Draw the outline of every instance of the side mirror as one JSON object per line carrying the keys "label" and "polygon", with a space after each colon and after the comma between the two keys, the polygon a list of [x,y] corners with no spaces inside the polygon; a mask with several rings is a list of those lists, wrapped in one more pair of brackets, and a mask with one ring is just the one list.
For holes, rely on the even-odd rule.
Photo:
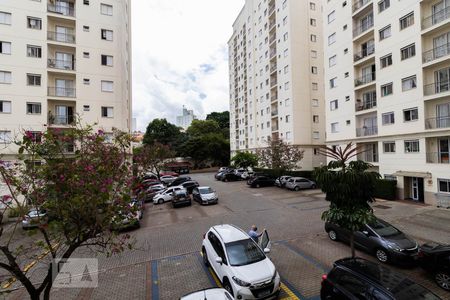
{"label": "side mirror", "polygon": [[362,232],[364,235],[369,236],[369,232],[367,231],[362,231]]}
{"label": "side mirror", "polygon": [[217,261],[215,262],[221,265],[222,265],[223,261],[221,257],[216,257],[215,261]]}
{"label": "side mirror", "polygon": [[265,248],[264,251],[264,253],[268,254],[269,252],[270,254],[270,249],[269,248]]}

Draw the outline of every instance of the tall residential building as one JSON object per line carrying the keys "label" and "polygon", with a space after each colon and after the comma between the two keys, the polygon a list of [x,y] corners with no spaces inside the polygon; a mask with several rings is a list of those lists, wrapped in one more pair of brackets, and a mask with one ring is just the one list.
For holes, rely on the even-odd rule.
{"label": "tall residential building", "polygon": [[281,139],[291,144],[297,145],[305,150],[304,157],[298,166],[307,171],[323,162],[323,157],[318,155],[317,148],[325,143],[325,122],[323,86],[322,3],[318,0],[303,1],[294,0],[246,0],[245,4],[233,25],[233,34],[229,41],[230,113],[230,141],[232,153],[239,151],[253,151],[267,146],[270,139]]}
{"label": "tall residential building", "polygon": [[131,125],[131,13],[130,0],[1,0],[0,5],[0,154],[4,155],[4,159],[12,159],[18,150],[11,142],[25,131],[40,132],[48,128],[69,128],[78,115],[82,123],[97,124],[97,128],[102,129],[109,135],[113,127],[129,132]]}
{"label": "tall residential building", "polygon": [[442,200],[450,200],[450,167],[449,163],[450,127],[450,0],[384,0],[380,1],[364,0],[351,1],[333,0],[324,2],[325,81],[325,91],[327,122],[327,145],[344,145],[348,142],[353,142],[364,149],[359,158],[371,163],[385,178],[396,179],[400,198],[433,204]]}
{"label": "tall residential building", "polygon": [[189,110],[183,106],[182,115],[176,117],[176,125],[183,128],[185,130],[191,125],[192,121],[196,119],[196,117],[194,114],[193,110]]}

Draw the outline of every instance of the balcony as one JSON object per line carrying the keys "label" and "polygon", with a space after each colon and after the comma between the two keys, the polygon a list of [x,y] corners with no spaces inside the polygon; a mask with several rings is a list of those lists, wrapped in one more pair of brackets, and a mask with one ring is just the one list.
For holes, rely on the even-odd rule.
{"label": "balcony", "polygon": [[357,103],[355,107],[355,109],[358,113],[358,111],[362,111],[374,108],[377,106],[377,102],[376,97],[371,99],[365,100],[361,103]]}
{"label": "balcony", "polygon": [[276,39],[276,33],[274,33],[270,35],[269,40],[269,45],[273,43]]}
{"label": "balcony", "polygon": [[270,59],[273,59],[271,58],[276,57],[276,48],[274,48],[270,50]]}
{"label": "balcony", "polygon": [[47,11],[53,13],[60,14],[64,16],[68,16],[73,17],[75,16],[75,10],[73,6],[71,8],[68,2],[67,5],[55,4],[50,4],[50,2],[47,6]]}
{"label": "balcony", "polygon": [[277,63],[275,62],[276,63],[271,63],[270,68],[270,73],[272,73],[276,71],[277,69]]}
{"label": "balcony", "polygon": [[424,86],[424,95],[427,96],[443,93],[448,92],[450,91],[450,81],[449,80],[445,81],[437,82],[425,85]]}
{"label": "balcony", "polygon": [[450,164],[449,153],[441,152],[427,152],[426,155],[426,161],[427,163],[442,164]]}
{"label": "balcony", "polygon": [[75,70],[75,61],[73,60],[64,60],[52,59],[48,59],[47,63],[47,67],[56,69],[73,71]]}
{"label": "balcony", "polygon": [[278,97],[278,92],[276,92],[272,94],[271,97],[271,102],[277,101]]}
{"label": "balcony", "polygon": [[375,48],[376,47],[372,46],[354,54],[354,62],[356,62],[363,59],[364,58],[369,56],[375,53]]}
{"label": "balcony", "polygon": [[275,10],[275,4],[271,6],[269,6],[269,17]]}
{"label": "balcony", "polygon": [[54,41],[58,42],[65,43],[75,44],[75,36],[74,34],[62,33],[50,31],[49,32],[48,30],[47,35],[49,41]]}
{"label": "balcony", "polygon": [[57,97],[75,98],[76,96],[76,89],[74,88],[56,87],[48,87],[48,96]]}
{"label": "balcony", "polygon": [[427,63],[435,60],[449,55],[450,53],[450,43],[443,45],[424,52],[423,53],[423,63]]}
{"label": "balcony", "polygon": [[376,77],[376,73],[374,72],[372,72],[356,79],[355,78],[354,84],[355,82],[355,87],[356,87],[370,83],[375,81]]}
{"label": "balcony", "polygon": [[366,23],[362,24],[354,29],[353,32],[353,37],[355,38],[365,32],[372,28],[373,28],[374,24],[373,19],[369,19],[371,20]]}
{"label": "balcony", "polygon": [[75,120],[74,116],[72,115],[54,115],[50,113],[49,112],[48,121],[49,125],[73,125]]}
{"label": "balcony", "polygon": [[450,15],[450,7],[446,7],[446,8],[439,11],[427,17],[422,20],[422,30],[428,29],[429,28],[446,20],[449,19]]}
{"label": "balcony", "polygon": [[378,133],[378,127],[376,126],[371,127],[367,127],[363,126],[362,128],[357,128],[356,131],[356,136],[359,137],[370,136],[377,135]]}
{"label": "balcony", "polygon": [[373,0],[357,0],[355,1],[354,2],[352,7],[352,11],[353,13],[370,2]]}
{"label": "balcony", "polygon": [[272,128],[273,133],[274,132],[278,131],[278,125],[272,125],[271,130]]}
{"label": "balcony", "polygon": [[357,156],[358,160],[362,160],[366,162],[373,163],[378,163],[379,161],[378,153],[374,152],[372,151],[374,150],[365,150],[365,151],[361,153]]}
{"label": "balcony", "polygon": [[425,125],[426,129],[435,129],[446,128],[450,128],[450,115],[448,116],[433,118],[427,118],[425,122]]}
{"label": "balcony", "polygon": [[278,110],[272,110],[271,113],[272,118],[273,117],[278,115]]}

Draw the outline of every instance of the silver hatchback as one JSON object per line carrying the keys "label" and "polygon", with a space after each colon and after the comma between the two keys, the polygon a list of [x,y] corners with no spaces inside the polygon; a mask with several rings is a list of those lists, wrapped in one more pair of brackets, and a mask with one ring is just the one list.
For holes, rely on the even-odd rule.
{"label": "silver hatchback", "polygon": [[313,181],[306,178],[300,177],[293,177],[288,180],[285,186],[288,189],[298,191],[301,189],[312,189],[316,188],[316,183]]}

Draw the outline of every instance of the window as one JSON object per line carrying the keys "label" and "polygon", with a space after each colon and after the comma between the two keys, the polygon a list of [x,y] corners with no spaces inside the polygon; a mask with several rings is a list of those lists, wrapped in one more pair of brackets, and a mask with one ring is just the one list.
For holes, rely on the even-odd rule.
{"label": "window", "polygon": [[335,19],[335,11],[333,11],[329,14],[328,15],[328,24],[334,21]]}
{"label": "window", "polygon": [[312,106],[314,107],[318,107],[319,106],[319,102],[318,99],[312,99]]}
{"label": "window", "polygon": [[330,45],[336,42],[336,33],[334,33],[329,36],[328,37],[328,45]]}
{"label": "window", "polygon": [[318,83],[314,83],[313,81],[312,86],[312,90],[318,90]]}
{"label": "window", "polygon": [[284,52],[284,57],[287,57],[289,52],[288,53],[288,49],[285,49]]}
{"label": "window", "polygon": [[337,122],[333,123],[331,123],[331,131],[332,133],[336,133],[339,132],[339,123]]}
{"label": "window", "polygon": [[0,53],[3,54],[11,54],[11,43],[9,42],[0,41]]}
{"label": "window", "polygon": [[285,91],[286,90],[289,90],[289,82],[286,82],[284,86]]}
{"label": "window", "polygon": [[312,65],[311,70],[312,74],[317,74],[318,70],[317,67],[313,66]]}
{"label": "window", "polygon": [[287,131],[289,132],[285,132],[287,133],[285,134],[286,140],[291,140],[291,132]]}
{"label": "window", "polygon": [[379,13],[380,13],[390,7],[390,0],[383,0],[379,2],[378,1],[378,5]]}
{"label": "window", "polygon": [[11,72],[5,71],[0,71],[0,84],[11,84],[12,78]]}
{"label": "window", "polygon": [[39,46],[27,45],[27,55],[28,57],[41,58],[42,56],[42,48]]}
{"label": "window", "polygon": [[317,8],[316,7],[315,3],[311,2],[310,3],[310,10],[314,10],[313,11]]}
{"label": "window", "polygon": [[101,39],[109,41],[112,41],[113,39],[113,31],[111,30],[101,29]]}
{"label": "window", "polygon": [[337,77],[333,77],[335,78],[330,79],[330,88],[335,88],[337,85]]}
{"label": "window", "polygon": [[311,42],[316,42],[317,38],[316,35],[312,34],[311,33],[310,38]]}
{"label": "window", "polygon": [[414,12],[412,12],[403,17],[399,19],[400,25],[400,30],[402,30],[414,24]]}
{"label": "window", "polygon": [[396,145],[394,141],[389,141],[387,142],[383,142],[383,149],[384,153],[395,153],[396,151],[395,149]]}
{"label": "window", "polygon": [[332,100],[330,103],[330,110],[333,110],[331,111],[338,109],[338,100]]}
{"label": "window", "polygon": [[88,52],[83,52],[83,57],[85,58],[89,58],[90,57],[90,53]]}
{"label": "window", "polygon": [[389,25],[383,28],[384,29],[379,30],[379,39],[380,41],[385,39],[391,36],[391,26]]}
{"label": "window", "polygon": [[316,25],[316,19],[311,18],[310,21],[310,25],[315,27]]}
{"label": "window", "polygon": [[317,58],[317,51],[313,50],[311,50],[311,57],[313,58]]}
{"label": "window", "polygon": [[111,118],[113,117],[113,107],[101,107],[101,115],[102,117]]}
{"label": "window", "polygon": [[350,96],[346,96],[345,99],[345,101],[349,101],[350,100]]}
{"label": "window", "polygon": [[90,111],[90,105],[83,105],[83,111]]}
{"label": "window", "polygon": [[417,87],[417,82],[416,75],[405,78],[403,78],[402,81],[402,91],[405,91],[413,89]]}
{"label": "window", "polygon": [[113,66],[113,56],[105,55],[101,55],[101,64],[104,66]]}
{"label": "window", "polygon": [[286,99],[285,102],[285,107],[289,107],[290,105],[290,99]]}
{"label": "window", "polygon": [[350,120],[346,120],[346,125],[350,125],[351,123],[351,121]]}
{"label": "window", "polygon": [[450,193],[450,179],[438,179],[438,191],[442,193]]}
{"label": "window", "polygon": [[289,66],[288,65],[284,67],[284,74],[287,74],[289,71]]}
{"label": "window", "polygon": [[[396,181],[397,179],[398,178],[394,175],[390,174],[384,174],[384,179],[389,180],[391,180]],[[378,295],[381,293],[378,290],[376,294],[374,290],[374,296],[376,296],[376,299],[384,299]]]}
{"label": "window", "polygon": [[319,139],[320,137],[320,133],[318,131],[314,131],[313,134],[313,139]]}
{"label": "window", "polygon": [[386,55],[380,58],[380,62],[381,68],[384,68],[388,66],[392,65],[392,54],[387,54],[389,55]]}
{"label": "window", "polygon": [[41,84],[41,75],[35,74],[27,74],[27,85],[32,86],[40,86]]}
{"label": "window", "polygon": [[27,114],[41,114],[41,103],[27,103]]}
{"label": "window", "polygon": [[400,50],[401,52],[401,60],[404,60],[411,57],[415,56],[415,44],[412,44],[405,47]]}
{"label": "window", "polygon": [[287,6],[287,0],[284,0],[282,4],[282,8],[285,9]]}
{"label": "window", "polygon": [[113,14],[113,6],[111,5],[103,4],[102,2],[101,7],[101,14],[103,15],[112,16]]}
{"label": "window", "polygon": [[89,5],[89,0],[83,0],[83,4],[85,5]]}
{"label": "window", "polygon": [[0,100],[0,113],[11,113],[11,101],[8,101]]}
{"label": "window", "polygon": [[28,28],[41,30],[42,26],[42,20],[40,18],[28,17],[27,18],[27,26]]}
{"label": "window", "polygon": [[335,274],[337,283],[354,296],[354,298],[359,299],[363,299],[366,297],[363,295],[368,295],[369,286],[363,281],[357,277],[353,275],[351,275],[344,271],[339,271],[340,275],[336,275]]}
{"label": "window", "polygon": [[383,113],[382,116],[382,124],[385,125],[394,124],[395,122],[394,116],[394,112],[389,112],[387,113]]}
{"label": "window", "polygon": [[288,40],[288,33],[286,32],[283,37],[283,40],[286,41]]}
{"label": "window", "polygon": [[0,24],[11,25],[11,13],[4,12],[0,12]]}
{"label": "window", "polygon": [[11,143],[11,131],[0,131],[0,144],[7,144]]}
{"label": "window", "polygon": [[83,31],[88,32],[90,31],[90,27],[85,25],[83,27]]}
{"label": "window", "polygon": [[403,110],[404,120],[406,122],[418,120],[418,109],[417,107],[415,108],[411,108]]}
{"label": "window", "polygon": [[28,131],[28,132],[30,135],[30,137],[33,142],[40,143],[42,140],[42,132],[38,131]]}
{"label": "window", "polygon": [[381,95],[382,97],[390,95],[393,93],[393,84],[392,82],[381,86]]}
{"label": "window", "polygon": [[336,65],[336,55],[335,55],[329,58],[329,67],[331,67],[335,65]]}
{"label": "window", "polygon": [[419,140],[406,140],[405,142],[404,140],[404,144],[405,152],[408,153],[416,153],[420,152],[419,145]]}
{"label": "window", "polygon": [[287,16],[283,18],[283,25],[287,25]]}
{"label": "window", "polygon": [[90,84],[90,79],[84,78],[83,80],[83,84],[88,85]]}
{"label": "window", "polygon": [[319,123],[319,116],[317,115],[313,115],[313,123]]}
{"label": "window", "polygon": [[290,115],[286,115],[285,120],[286,123],[289,123],[290,121]]}
{"label": "window", "polygon": [[113,92],[113,82],[111,81],[101,81],[101,90],[104,92]]}

